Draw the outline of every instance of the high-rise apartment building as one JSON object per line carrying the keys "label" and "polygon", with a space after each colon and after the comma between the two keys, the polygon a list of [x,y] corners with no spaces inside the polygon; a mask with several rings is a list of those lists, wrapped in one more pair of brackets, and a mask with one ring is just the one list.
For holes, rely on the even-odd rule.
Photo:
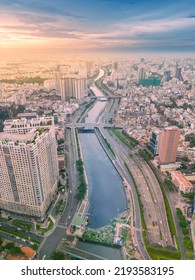
{"label": "high-rise apartment building", "polygon": [[176,160],[177,151],[180,137],[180,131],[178,127],[167,127],[162,131],[160,139],[159,152],[159,158],[161,162],[161,163],[165,164],[166,163],[174,163]]}
{"label": "high-rise apartment building", "polygon": [[72,75],[61,76],[60,81],[60,88],[61,96],[63,101],[68,101],[72,98],[74,98],[78,100],[82,99],[86,94],[87,93],[87,89],[86,78],[81,77],[77,75],[74,75],[70,74]]}
{"label": "high-rise apartment building", "polygon": [[58,171],[57,148],[55,134],[55,127],[50,125],[51,126],[45,127],[41,125],[30,129],[27,133],[24,126],[23,128],[24,133],[13,133],[13,131],[5,132],[0,133],[0,208],[9,211],[20,214],[23,214],[37,218],[44,219],[47,210],[54,198],[57,191],[58,179]]}
{"label": "high-rise apartment building", "polygon": [[150,149],[151,153],[155,156],[159,154],[159,149],[160,141],[161,131],[157,130],[156,130],[152,132],[152,135],[150,141]]}
{"label": "high-rise apartment building", "polygon": [[85,64],[81,63],[70,63],[70,65],[58,65],[56,73],[56,88],[60,90],[59,91],[61,95],[63,101],[68,101],[72,98],[79,100],[84,97],[87,93],[87,75],[86,62]]}

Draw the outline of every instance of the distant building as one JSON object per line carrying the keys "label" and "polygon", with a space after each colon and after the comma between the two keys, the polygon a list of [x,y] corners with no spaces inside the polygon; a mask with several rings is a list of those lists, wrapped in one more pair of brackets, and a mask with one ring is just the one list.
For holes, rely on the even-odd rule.
{"label": "distant building", "polygon": [[140,67],[139,72],[139,81],[146,78],[146,72],[144,67]]}
{"label": "distant building", "polygon": [[144,103],[140,103],[142,104],[139,104],[139,112],[142,113],[145,111],[146,105]]}
{"label": "distant building", "polygon": [[118,63],[116,61],[114,64],[114,69],[117,70],[118,70]]}
{"label": "distant building", "polygon": [[169,70],[165,70],[167,71],[164,71],[163,77],[163,81],[165,82],[169,82],[167,81],[171,80],[171,71]]}
{"label": "distant building", "polygon": [[41,219],[41,220],[45,218],[46,212],[53,201],[57,191],[58,179],[58,170],[57,147],[55,135],[55,126],[49,126],[46,128],[44,127],[34,128],[27,132],[22,134],[8,133],[0,133],[0,208],[9,211],[30,216]]}
{"label": "distant building", "polygon": [[166,129],[165,127],[161,134],[160,140],[159,151],[159,158],[162,164],[170,163],[174,163],[176,160],[177,151],[180,137],[180,131],[178,127],[167,127]]}
{"label": "distant building", "polygon": [[17,114],[17,119],[25,118],[28,119],[37,118],[37,114],[34,112],[23,112],[25,113],[21,113]]}
{"label": "distant building", "polygon": [[94,63],[93,61],[86,61],[86,66],[87,74],[92,74],[94,71],[95,70]]}
{"label": "distant building", "polygon": [[139,85],[146,86],[146,87],[151,86],[160,86],[161,82],[161,79],[157,77],[150,77],[146,79],[144,78],[139,79]]}
{"label": "distant building", "polygon": [[141,63],[144,63],[145,59],[142,57],[140,60]]}
{"label": "distant building", "polygon": [[23,105],[27,104],[26,103],[26,96],[25,91],[24,93],[21,89],[21,91],[19,91],[15,93],[14,93],[10,96],[6,98],[3,98],[3,96],[0,97],[0,102],[5,103],[6,103],[6,102],[11,104],[12,103]]}
{"label": "distant building", "polygon": [[47,79],[49,80],[45,80],[44,83],[44,88],[50,91],[50,90],[55,89],[56,89],[56,83],[54,79]]}
{"label": "distant building", "polygon": [[152,135],[150,140],[150,144],[149,148],[151,153],[155,156],[157,156],[159,153],[159,147],[160,141],[161,131],[157,130],[156,130],[152,132]]}
{"label": "distant building", "polygon": [[16,110],[15,103],[11,102],[12,103],[8,102],[0,102],[0,131],[3,131],[3,122],[7,119],[9,119],[13,117]]}
{"label": "distant building", "polygon": [[81,63],[76,66],[76,64],[71,65],[58,65],[56,73],[56,88],[59,89],[60,94],[63,101],[68,101],[72,98],[74,98],[78,100],[82,99],[83,97],[87,95],[87,73],[86,66]]}
{"label": "distant building", "polygon": [[183,81],[183,76],[182,78],[181,69],[182,71],[181,67],[176,67],[176,69],[175,76],[178,80]]}
{"label": "distant building", "polygon": [[56,114],[53,115],[54,119],[54,124],[57,125],[59,120],[58,119],[58,115]]}

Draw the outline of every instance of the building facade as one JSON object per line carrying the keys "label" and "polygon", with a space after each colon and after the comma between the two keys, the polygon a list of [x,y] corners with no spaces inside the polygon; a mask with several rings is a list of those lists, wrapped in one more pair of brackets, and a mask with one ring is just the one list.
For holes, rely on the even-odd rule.
{"label": "building facade", "polygon": [[180,171],[174,171],[172,172],[171,173],[173,183],[180,189],[178,190],[183,191],[181,192],[185,193],[193,192],[195,189],[195,188],[186,178]]}
{"label": "building facade", "polygon": [[159,154],[159,150],[160,138],[161,132],[156,130],[157,131],[153,131],[152,134],[150,141],[150,152],[155,156],[157,156]]}
{"label": "building facade", "polygon": [[87,92],[87,85],[86,78],[80,77],[82,76],[72,75],[66,76],[66,77],[62,75],[60,79],[60,88],[61,96],[63,101],[68,101],[72,98],[74,98],[78,100],[82,99],[86,94]]}
{"label": "building facade", "polygon": [[61,95],[62,100],[64,101],[68,101],[72,98],[74,98],[78,100],[82,99],[87,93],[87,72],[86,63],[79,62],[77,63],[71,63],[67,65],[59,65],[57,66],[56,75],[56,87],[59,91]]}
{"label": "building facade", "polygon": [[159,157],[160,161],[162,164],[173,163],[176,161],[177,152],[180,136],[180,131],[178,127],[167,127],[162,131],[160,139],[159,152]]}
{"label": "building facade", "polygon": [[24,134],[4,133],[6,132],[0,133],[0,208],[9,211],[20,214],[23,214],[41,219],[44,219],[47,210],[54,198],[57,191],[58,179],[58,169],[57,148],[55,134],[55,128],[51,126],[47,128],[42,127],[31,129],[30,131]]}

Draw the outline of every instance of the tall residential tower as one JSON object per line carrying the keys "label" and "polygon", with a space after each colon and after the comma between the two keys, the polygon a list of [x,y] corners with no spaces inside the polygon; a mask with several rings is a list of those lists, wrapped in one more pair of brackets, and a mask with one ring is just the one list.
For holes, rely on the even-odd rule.
{"label": "tall residential tower", "polygon": [[47,209],[51,205],[57,191],[58,179],[58,171],[57,150],[54,126],[45,127],[40,125],[39,127],[29,129],[30,131],[22,133],[24,134],[6,132],[0,133],[0,208],[17,213],[44,219]]}
{"label": "tall residential tower", "polygon": [[75,63],[68,65],[58,65],[56,73],[56,86],[59,90],[63,101],[68,101],[72,98],[74,98],[78,100],[82,99],[87,93],[87,73],[86,64],[81,64],[83,63],[73,64]]}
{"label": "tall residential tower", "polygon": [[166,163],[174,163],[176,160],[177,151],[180,137],[180,131],[178,127],[167,127],[162,131],[160,139],[159,152],[159,158],[161,162],[161,163],[165,164]]}

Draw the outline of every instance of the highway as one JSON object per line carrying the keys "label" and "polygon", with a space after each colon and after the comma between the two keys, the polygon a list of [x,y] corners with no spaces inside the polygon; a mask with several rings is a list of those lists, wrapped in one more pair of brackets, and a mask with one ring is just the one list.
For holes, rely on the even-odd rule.
{"label": "highway", "polygon": [[150,168],[145,161],[141,159],[133,153],[133,157],[129,156],[130,150],[114,135],[103,129],[105,136],[116,152],[122,163],[125,162],[131,171],[136,182],[138,187],[144,209],[144,216],[147,227],[147,234],[148,240],[150,244],[157,244],[163,246],[163,247],[170,246],[174,247],[174,245],[170,232],[166,215],[165,207],[163,198],[161,190],[155,176]]}
{"label": "highway", "polygon": [[[150,259],[150,258],[145,247],[142,237],[142,230],[140,212],[139,204],[136,191],[132,179],[124,165],[124,163],[121,159],[116,150],[114,147],[112,147],[117,156],[115,159],[108,149],[106,153],[110,153],[110,157],[113,163],[113,164],[123,179],[124,178],[125,178],[131,187],[131,192],[133,197],[134,213],[134,221],[136,238],[137,244],[134,245],[137,245],[140,253],[144,259]],[[104,129],[100,129],[101,134],[105,137],[106,137]],[[133,209],[130,210],[133,211]]]}

